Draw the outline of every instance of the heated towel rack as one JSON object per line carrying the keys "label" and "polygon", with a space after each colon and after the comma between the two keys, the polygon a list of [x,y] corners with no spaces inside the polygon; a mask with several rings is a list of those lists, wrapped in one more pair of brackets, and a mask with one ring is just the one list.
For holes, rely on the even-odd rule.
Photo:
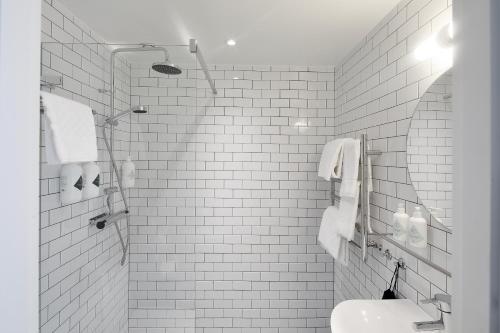
{"label": "heated towel rack", "polygon": [[[367,259],[368,239],[369,233],[368,226],[369,202],[367,169],[368,165],[368,156],[374,156],[381,155],[382,151],[368,149],[367,134],[361,134],[360,139],[360,167],[359,171],[361,187],[360,192],[360,222],[356,225],[356,229],[361,233],[361,245],[351,240],[351,243],[360,248],[362,252],[362,258],[365,263]],[[340,179],[331,178],[331,201],[333,206],[335,203],[335,198],[339,198],[335,193],[335,183],[343,181]]]}
{"label": "heated towel rack", "polygon": [[[360,167],[359,171],[361,187],[360,192],[360,218],[359,223],[356,223],[356,230],[360,233],[361,239],[361,243],[359,244],[353,241],[349,242],[361,250],[363,263],[367,261],[368,247],[376,248],[382,252],[383,248],[382,244],[369,239],[370,236],[377,237],[384,240],[419,260],[425,264],[442,273],[451,278],[451,274],[449,271],[410,249],[397,242],[390,237],[392,233],[379,233],[374,231],[370,231],[368,227],[369,211],[368,173],[368,158],[371,156],[378,156],[382,154],[382,151],[368,149],[367,134],[361,134],[360,139]],[[335,199],[340,197],[335,192],[335,184],[340,183],[343,179],[331,178],[331,204],[335,206]],[[390,249],[385,249],[385,253],[392,256]]]}

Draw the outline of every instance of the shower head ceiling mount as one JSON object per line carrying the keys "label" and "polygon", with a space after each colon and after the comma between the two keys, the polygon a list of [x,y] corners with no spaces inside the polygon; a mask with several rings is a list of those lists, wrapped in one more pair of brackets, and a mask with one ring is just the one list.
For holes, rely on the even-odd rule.
{"label": "shower head ceiling mount", "polygon": [[159,51],[163,51],[164,55],[164,60],[159,62],[154,62],[151,67],[154,70],[159,73],[170,75],[178,75],[182,73],[182,71],[180,67],[174,64],[169,61],[169,54],[165,47],[159,46],[149,43],[141,43],[141,48],[152,49],[152,50],[156,49]]}

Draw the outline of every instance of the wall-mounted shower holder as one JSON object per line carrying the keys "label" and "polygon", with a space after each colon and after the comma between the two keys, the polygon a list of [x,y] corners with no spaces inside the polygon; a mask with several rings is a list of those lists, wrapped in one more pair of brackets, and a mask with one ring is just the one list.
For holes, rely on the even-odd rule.
{"label": "wall-mounted shower holder", "polygon": [[89,220],[90,225],[94,225],[99,229],[103,229],[109,223],[113,223],[118,221],[126,217],[129,213],[127,210],[123,210],[115,213],[103,213],[98,215],[94,217]]}
{"label": "wall-mounted shower holder", "polygon": [[98,215],[94,217],[89,220],[91,226],[94,226],[99,229],[104,229],[107,224],[111,223],[115,226],[122,248],[123,253],[122,255],[121,264],[123,265],[125,262],[128,245],[124,240],[118,225],[118,221],[129,217],[129,210],[122,210],[115,213],[103,213]]}

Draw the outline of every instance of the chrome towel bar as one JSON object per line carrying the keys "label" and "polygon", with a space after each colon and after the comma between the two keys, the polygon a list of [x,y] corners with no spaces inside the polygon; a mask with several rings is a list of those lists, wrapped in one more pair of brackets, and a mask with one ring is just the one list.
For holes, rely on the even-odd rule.
{"label": "chrome towel bar", "polygon": [[[451,273],[446,269],[440,266],[412,250],[399,243],[391,238],[392,233],[379,233],[375,231],[371,232],[368,231],[368,221],[369,201],[367,169],[368,167],[368,156],[378,156],[382,154],[382,151],[368,149],[367,134],[361,134],[360,139],[361,148],[360,153],[360,177],[361,181],[360,204],[361,218],[360,223],[356,223],[356,231],[361,235],[361,244],[351,241],[349,242],[362,251],[362,261],[367,262],[367,253],[368,247],[375,247],[381,251],[384,250],[382,243],[369,240],[369,237],[377,237],[404,251],[417,259],[423,263],[451,278]],[[341,199],[335,192],[335,184],[343,181],[339,178],[331,178],[331,205],[335,205],[335,199]],[[392,254],[389,249],[385,248],[384,256],[392,258]]]}

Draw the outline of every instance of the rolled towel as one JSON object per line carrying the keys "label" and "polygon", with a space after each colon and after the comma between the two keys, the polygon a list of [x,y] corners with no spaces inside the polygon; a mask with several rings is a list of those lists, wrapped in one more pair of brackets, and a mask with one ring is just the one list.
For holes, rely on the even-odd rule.
{"label": "rolled towel", "polygon": [[96,161],[98,157],[97,148],[97,140],[93,115],[90,107],[74,101],[52,94],[45,92],[41,92],[41,96],[45,111],[45,130],[46,158],[48,164],[61,164],[87,162]]}
{"label": "rolled towel", "polygon": [[348,241],[344,238],[338,233],[337,224],[339,213],[338,208],[334,206],[330,206],[324,211],[319,232],[318,239],[320,244],[333,258],[337,260],[344,265],[348,265],[348,257],[349,253],[348,248]]}
{"label": "rolled towel", "polygon": [[342,197],[354,197],[358,194],[356,194],[358,183],[358,177],[360,157],[360,139],[344,139],[343,150],[343,166],[342,164],[343,172],[342,181],[339,194]]}
{"label": "rolled towel", "polygon": [[330,180],[330,178],[341,178],[343,155],[343,147],[344,139],[337,139],[327,143],[324,147],[322,153],[320,160],[318,171],[318,176],[323,178],[326,180]]}
{"label": "rolled towel", "polygon": [[335,218],[335,221],[337,232],[342,237],[349,241],[354,238],[355,226],[358,214],[359,193],[360,185],[358,181],[355,190],[355,197],[341,197],[337,215]]}

